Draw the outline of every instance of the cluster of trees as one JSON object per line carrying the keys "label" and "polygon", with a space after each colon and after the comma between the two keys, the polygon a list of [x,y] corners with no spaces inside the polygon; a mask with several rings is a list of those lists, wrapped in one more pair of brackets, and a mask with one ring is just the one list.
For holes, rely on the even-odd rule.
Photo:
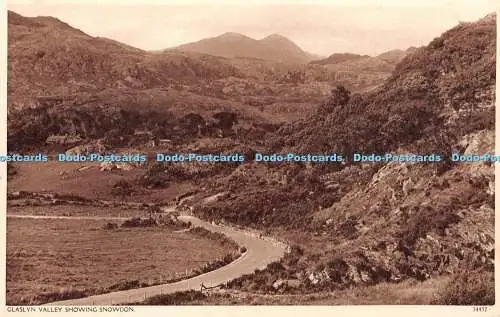
{"label": "cluster of trees", "polygon": [[186,115],[179,120],[179,127],[183,128],[184,134],[201,136],[199,135],[214,135],[224,137],[234,135],[234,131],[233,128],[238,122],[237,114],[233,112],[223,111],[214,114],[210,120],[205,120],[200,114],[191,113]]}
{"label": "cluster of trees", "polygon": [[298,84],[302,84],[305,83],[306,79],[306,75],[305,71],[301,70],[290,70],[279,79],[279,82],[286,83]]}
{"label": "cluster of trees", "polygon": [[[8,149],[13,150],[19,150],[27,146],[39,146],[44,144],[46,139],[51,135],[66,134],[80,135],[83,139],[93,139],[104,138],[105,143],[114,146],[121,146],[131,144],[143,144],[153,137],[157,139],[167,138],[184,140],[202,135],[215,135],[223,137],[235,135],[234,128],[238,122],[238,117],[236,113],[225,111],[218,112],[208,121],[198,114],[191,113],[179,118],[168,112],[125,110],[107,105],[92,105],[88,104],[79,107],[60,105],[48,105],[22,109],[12,109],[8,115]],[[134,131],[145,131],[145,135],[137,135]]]}

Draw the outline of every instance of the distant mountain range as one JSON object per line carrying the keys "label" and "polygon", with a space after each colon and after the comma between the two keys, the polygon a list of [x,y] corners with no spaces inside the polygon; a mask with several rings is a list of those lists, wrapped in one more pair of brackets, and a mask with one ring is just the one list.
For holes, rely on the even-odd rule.
{"label": "distant mountain range", "polygon": [[350,53],[335,53],[326,58],[316,60],[309,62],[312,64],[325,65],[332,64],[336,64],[348,61],[355,60],[363,58],[370,58],[370,56],[368,55],[362,55]]}
{"label": "distant mountain range", "polygon": [[228,32],[218,36],[204,39],[194,42],[163,50],[164,51],[178,51],[199,53],[228,58],[243,58],[258,59],[283,63],[288,64],[302,64],[331,65],[362,60],[365,65],[371,58],[375,64],[385,63],[393,66],[403,59],[407,55],[417,49],[415,47],[411,47],[406,50],[397,49],[385,52],[377,56],[362,55],[351,53],[335,53],[325,58],[321,56],[307,52],[302,49],[290,39],[278,34],[272,34],[259,40],[250,37],[239,33],[232,32]]}
{"label": "distant mountain range", "polygon": [[415,47],[410,47],[409,49],[403,50],[398,49],[385,52],[377,56],[376,57],[376,58],[387,61],[387,62],[396,64],[400,62],[403,58],[412,53],[416,51],[418,49]]}
{"label": "distant mountain range", "polygon": [[394,65],[400,62],[404,57],[413,52],[418,48],[411,47],[405,50],[398,49],[385,52],[379,55],[372,57],[368,55],[362,55],[350,53],[335,53],[326,58],[322,59],[315,60],[310,62],[310,64],[326,65],[330,65],[357,61],[365,59],[377,59],[375,60],[386,62]]}
{"label": "distant mountain range", "polygon": [[228,80],[233,77],[249,80],[277,81],[288,80],[302,72],[304,82],[342,83],[355,90],[373,87],[389,76],[395,66],[412,49],[390,51],[375,57],[350,53],[335,54],[323,59],[302,49],[292,41],[278,34],[272,34],[259,40],[237,33],[228,33],[157,52],[148,52],[108,38],[91,36],[54,17],[25,17],[9,10],[8,14],[9,94],[8,105],[29,103],[39,96],[55,96],[81,94],[93,94],[106,90],[131,89],[138,92],[144,89],[163,88],[179,84],[196,85],[206,80]]}
{"label": "distant mountain range", "polygon": [[175,50],[201,53],[229,58],[241,57],[261,59],[285,63],[306,63],[315,59],[319,59],[317,55],[309,53],[303,50],[295,43],[282,35],[276,34],[272,34],[264,38],[257,40],[242,34],[232,32],[228,32],[218,36],[205,39],[195,42],[186,44],[173,48]]}

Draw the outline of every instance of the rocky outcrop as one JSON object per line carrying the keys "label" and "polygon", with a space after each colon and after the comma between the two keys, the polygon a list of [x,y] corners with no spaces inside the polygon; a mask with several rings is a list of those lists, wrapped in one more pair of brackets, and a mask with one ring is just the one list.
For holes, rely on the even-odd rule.
{"label": "rocky outcrop", "polygon": [[99,154],[103,154],[109,149],[104,142],[104,141],[99,139],[99,140],[94,141],[84,145],[74,147],[67,150],[65,154],[70,155],[80,155]]}

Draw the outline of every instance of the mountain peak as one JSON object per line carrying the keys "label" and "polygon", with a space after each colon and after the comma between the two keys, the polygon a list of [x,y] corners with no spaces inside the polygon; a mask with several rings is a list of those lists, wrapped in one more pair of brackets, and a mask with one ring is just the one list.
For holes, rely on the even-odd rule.
{"label": "mountain peak", "polygon": [[216,38],[235,39],[251,39],[251,38],[247,36],[240,33],[234,32],[226,32],[222,34],[216,37]]}
{"label": "mountain peak", "polygon": [[496,21],[496,12],[492,12],[488,14],[478,21],[479,22],[489,22]]}
{"label": "mountain peak", "polygon": [[258,41],[265,46],[277,51],[281,51],[282,53],[287,54],[298,55],[296,56],[302,55],[301,59],[304,61],[308,60],[309,56],[295,43],[289,39],[277,33],[274,33]]}
{"label": "mountain peak", "polygon": [[8,10],[8,21],[9,27],[24,26],[36,28],[47,28],[60,31],[66,32],[70,32],[85,36],[89,36],[82,31],[73,27],[67,23],[55,17],[49,16],[43,16],[29,17],[23,16],[13,11]]}
{"label": "mountain peak", "polygon": [[8,23],[12,25],[16,25],[33,26],[40,26],[38,23],[33,20],[33,18],[28,18],[21,15],[13,11],[9,10],[8,11]]}
{"label": "mountain peak", "polygon": [[216,56],[220,56],[228,58],[239,57],[255,58],[286,63],[299,64],[306,63],[312,59],[309,54],[304,51],[292,41],[281,35],[276,33],[269,35],[259,40],[257,40],[246,35],[234,32],[227,32],[218,36],[210,38],[203,39],[199,41],[180,45],[175,49],[182,51],[196,52]]}
{"label": "mountain peak", "polygon": [[265,43],[267,43],[284,44],[296,46],[296,45],[294,42],[287,38],[279,34],[275,33],[272,34],[267,36],[261,39],[260,42]]}
{"label": "mountain peak", "polygon": [[289,39],[277,33],[273,33],[261,39],[264,40],[285,40],[289,41]]}

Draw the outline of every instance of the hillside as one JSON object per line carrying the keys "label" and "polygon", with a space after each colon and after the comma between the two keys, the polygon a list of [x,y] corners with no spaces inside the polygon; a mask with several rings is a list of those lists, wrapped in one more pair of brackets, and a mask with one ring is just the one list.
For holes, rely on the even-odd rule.
{"label": "hillside", "polygon": [[400,62],[403,58],[417,50],[418,49],[414,47],[410,47],[409,49],[403,50],[398,49],[385,52],[373,57],[366,55],[362,55],[351,53],[335,53],[326,58],[314,60],[310,62],[310,64],[325,65],[329,65],[340,64],[346,62],[352,62],[357,61],[361,59],[366,60],[383,61],[391,65],[395,65]]}
{"label": "hillside", "polygon": [[164,87],[175,82],[192,82],[200,79],[213,79],[239,75],[237,70],[216,58],[207,57],[200,59],[178,53],[152,54],[106,38],[92,37],[55,18],[49,17],[26,18],[9,10],[8,14],[9,58],[9,104],[28,102],[40,95],[69,95],[82,92],[97,92],[107,88],[142,88]]}
{"label": "hillside", "polygon": [[[196,114],[208,122],[215,113],[223,111],[235,113],[244,129],[257,126],[287,122],[310,112],[314,104],[322,101],[337,81],[336,74],[316,65],[290,64],[294,57],[286,62],[244,57],[227,58],[203,53],[168,50],[161,52],[147,52],[107,38],[90,36],[64,22],[52,17],[24,17],[9,10],[8,15],[9,48],[9,80],[8,84],[9,136],[13,138],[9,143],[21,148],[20,140],[26,140],[32,147],[34,140],[42,141],[45,136],[71,131],[81,133],[84,138],[102,138],[104,125],[97,123],[75,130],[81,123],[71,109],[76,106],[101,115],[100,107],[108,107],[145,115],[153,111],[162,116],[161,120],[171,120],[173,116],[178,119],[190,114]],[[275,56],[296,56],[305,54],[302,50],[284,37],[274,34],[258,41],[233,33],[223,35],[224,41],[249,42],[251,46],[257,42],[263,53]],[[14,109],[41,107],[46,111],[40,117],[50,118],[54,124],[48,124]],[[340,81],[354,88],[377,85],[378,77],[369,75],[369,80],[348,79]],[[37,129],[15,130],[35,125]],[[98,118],[97,122],[107,122],[107,118]],[[88,134],[95,129],[102,132]]]}
{"label": "hillside", "polygon": [[220,56],[230,58],[244,57],[249,58],[255,58],[270,61],[280,62],[290,64],[305,63],[309,61],[312,55],[304,51],[298,46],[290,40],[278,34],[273,34],[259,40],[254,39],[238,33],[228,32],[213,38],[203,39],[199,41],[178,46],[174,50],[203,53],[215,56]]}
{"label": "hillside", "polygon": [[[76,196],[168,204],[186,197],[179,205],[205,220],[260,230],[264,234],[288,241],[292,247],[286,257],[262,270],[235,280],[224,287],[231,294],[262,292],[271,303],[278,293],[285,296],[339,292],[344,295],[373,286],[402,288],[398,298],[385,297],[377,304],[407,304],[399,299],[421,291],[424,282],[452,281],[442,286],[443,294],[431,289],[425,303],[492,305],[494,254],[494,163],[451,163],[450,153],[469,155],[493,151],[495,138],[496,14],[472,23],[462,23],[440,35],[424,47],[390,51],[374,57],[344,53],[311,62],[311,55],[276,33],[258,41],[234,32],[159,52],[146,52],[106,38],[94,38],[52,17],[26,18],[9,11],[9,82],[8,151],[85,153],[146,152],[244,154],[248,160],[231,164],[207,163],[155,163],[121,169],[115,166],[73,171],[68,176],[57,162],[33,179],[38,167],[11,163],[9,177],[17,178],[12,191],[48,188]],[[252,163],[254,153],[338,154],[345,158],[342,163]],[[396,162],[358,163],[352,158],[355,153],[402,155],[406,154],[442,156],[441,162],[424,164]],[[76,139],[71,146],[51,140],[66,140],[68,134]],[[351,296],[348,304],[358,301]]]}
{"label": "hillside", "polygon": [[394,70],[396,66],[402,59],[417,50],[413,47],[406,50],[392,50],[373,57],[366,55],[362,55],[350,53],[335,53],[326,58],[312,61],[308,64],[309,71],[316,80],[323,80],[327,78],[338,85],[342,85],[355,92],[366,92],[372,90],[389,77]]}
{"label": "hillside", "polygon": [[370,56],[366,55],[362,55],[350,53],[335,53],[324,59],[316,60],[310,62],[310,64],[326,65],[331,64],[336,64],[348,61],[355,60],[363,58],[367,58]]}
{"label": "hillside", "polygon": [[378,55],[375,57],[377,58],[384,61],[395,64],[399,63],[403,58],[417,50],[417,48],[413,47],[411,47],[405,50],[400,50],[400,49],[388,51]]}
{"label": "hillside", "polygon": [[[305,64],[305,60],[309,61],[312,55],[303,51],[291,41],[275,33],[259,41],[234,33],[226,33],[215,41],[246,43],[241,45],[223,45],[227,50],[240,49],[243,56],[255,46],[261,55],[271,56],[269,60],[252,57],[221,57],[193,51],[168,50],[161,52],[147,52],[107,38],[92,37],[60,20],[50,17],[24,17],[9,10],[9,49],[8,108],[33,107],[43,98],[45,104],[51,100],[56,104],[63,103],[78,105],[97,102],[126,109],[179,113],[178,108],[185,109],[179,116],[194,112],[206,117],[220,110],[236,111],[248,118],[260,111],[262,115],[254,118],[260,124],[262,116],[273,122],[286,122],[293,118],[307,114],[315,103],[321,102],[333,85],[343,84],[355,91],[371,89],[389,75],[386,70],[380,72],[360,67],[353,71]],[[235,55],[231,51],[220,55]],[[213,105],[219,102],[219,110]],[[284,55],[287,61],[280,62]]]}
{"label": "hillside", "polygon": [[[196,213],[207,218],[261,228],[295,242],[298,248],[290,257],[263,271],[234,282],[231,287],[243,290],[292,293],[323,290],[342,289],[352,286],[395,283],[408,279],[424,280],[451,275],[453,292],[464,283],[464,267],[485,281],[492,278],[494,254],[494,180],[493,165],[485,163],[452,163],[448,156],[455,151],[464,154],[492,153],[494,149],[494,105],[496,49],[496,15],[490,15],[480,21],[460,24],[404,58],[381,87],[366,94],[351,94],[341,86],[333,90],[331,99],[319,107],[314,115],[284,126],[268,138],[266,153],[342,153],[348,158],[345,165],[255,164],[240,167],[224,180],[217,180],[216,187],[226,195],[213,204],[197,206]],[[415,164],[394,162],[361,164],[352,162],[353,153],[435,154],[443,156],[441,163]],[[481,288],[470,290],[478,302],[491,304],[494,289],[486,281]],[[435,299],[450,304],[466,303],[464,292]],[[280,280],[296,280],[299,285],[292,288],[275,288],[273,282]]]}
{"label": "hillside", "polygon": [[[482,20],[476,23],[459,25],[434,40],[426,47],[420,49],[404,58],[396,67],[394,72],[380,88],[364,96],[352,96],[347,104],[339,104],[334,100],[325,104],[319,117],[312,117],[299,125],[306,125],[307,129],[295,128],[299,123],[283,128],[283,137],[273,142],[278,146],[302,147],[302,150],[323,150],[330,149],[345,153],[353,150],[382,152],[412,143],[436,129],[443,133],[447,129],[455,139],[477,130],[493,127],[493,110],[495,70],[495,27],[489,20]],[[369,125],[360,119],[358,113],[362,110],[365,117],[372,118]],[[317,137],[319,131],[329,131],[321,142]],[[323,141],[327,142],[321,149],[316,145]],[[290,136],[290,131],[298,131]]]}
{"label": "hillside", "polygon": [[[304,85],[292,91],[289,84],[274,85],[277,81],[269,83],[261,82],[263,72],[274,68],[273,62],[260,70],[257,61],[251,61],[246,68],[225,58],[192,52],[169,51],[157,53],[147,52],[110,39],[90,36],[53,17],[24,17],[9,10],[8,17],[9,44],[8,48],[9,58],[8,104],[9,108],[9,149],[20,149],[24,146],[43,146],[43,142],[50,134],[78,133],[88,141],[103,137],[107,130],[118,128],[125,136],[132,132],[125,128],[122,119],[115,121],[107,116],[121,118],[121,110],[138,116],[130,126],[138,129],[155,127],[143,127],[140,120],[156,112],[159,122],[169,122],[175,126],[177,121],[190,114],[196,114],[208,123],[213,120],[212,116],[220,112],[231,112],[237,115],[242,129],[252,129],[257,126],[280,122],[309,107],[305,101],[317,102],[324,94],[315,87]],[[182,127],[178,132],[169,132],[155,137],[187,137]],[[274,41],[283,42],[278,36],[270,36],[263,45],[272,46]],[[272,71],[271,78],[275,80],[280,72],[286,73],[285,69]],[[277,105],[264,110],[255,107],[264,104]],[[283,101],[290,101],[288,109],[283,110]],[[283,91],[290,91],[289,97],[283,97]],[[84,112],[92,113],[95,117],[90,116]],[[111,110],[102,112],[106,107]]]}
{"label": "hillside", "polygon": [[397,64],[405,57],[415,51],[417,49],[412,47],[406,50],[392,50],[373,57],[366,55],[361,55],[349,53],[337,53],[333,54],[327,58],[310,62],[310,64],[314,64],[326,66],[330,69],[355,71],[360,72],[365,72],[369,71],[374,72],[392,72]]}

